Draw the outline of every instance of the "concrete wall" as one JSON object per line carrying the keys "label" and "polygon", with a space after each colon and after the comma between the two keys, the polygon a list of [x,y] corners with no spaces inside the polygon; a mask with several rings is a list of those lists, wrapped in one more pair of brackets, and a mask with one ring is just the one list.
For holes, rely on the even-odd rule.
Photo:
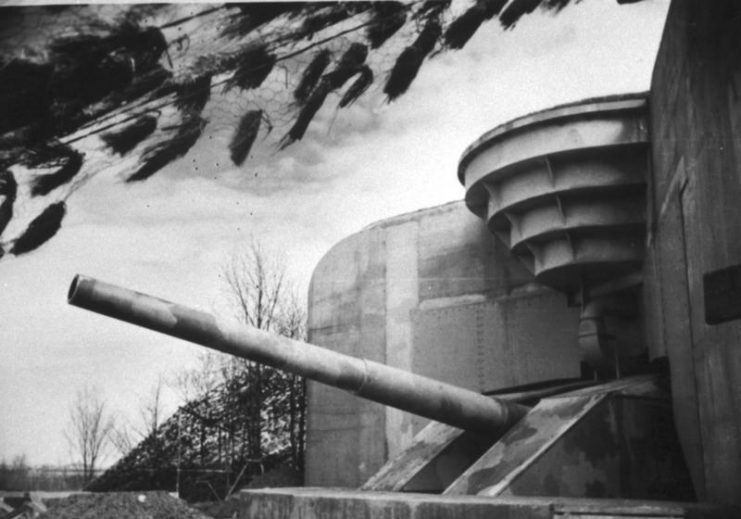
{"label": "concrete wall", "polygon": [[646,321],[653,356],[669,355],[677,426],[699,495],[705,499],[741,503],[741,320],[712,325],[705,322],[704,274],[741,263],[741,37],[741,3],[731,0],[673,0],[652,81],[651,114],[654,171],[650,193],[648,252],[646,260]]}
{"label": "concrete wall", "polygon": [[[486,228],[460,201],[385,220],[341,241],[327,253],[315,270],[309,294],[309,333],[311,342],[360,357],[364,357],[480,391],[543,380],[579,375],[579,354],[576,343],[578,309],[567,308],[565,296],[532,283],[532,276]],[[310,383],[307,438],[306,485],[358,487],[388,459],[404,448],[426,421],[406,413],[361,400],[336,389]]]}

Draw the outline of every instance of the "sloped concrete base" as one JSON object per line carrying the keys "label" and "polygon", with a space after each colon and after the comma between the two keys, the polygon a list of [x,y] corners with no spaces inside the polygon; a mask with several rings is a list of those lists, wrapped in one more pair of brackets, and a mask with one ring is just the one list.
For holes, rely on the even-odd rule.
{"label": "sloped concrete base", "polygon": [[700,519],[741,517],[741,508],[695,503],[685,503],[633,500],[605,500],[543,497],[500,497],[486,498],[475,496],[447,496],[411,493],[372,492],[321,488],[280,488],[242,491],[231,500],[231,513],[240,519],[255,518],[288,519],[338,519],[353,518],[376,519],[515,519],[592,518],[598,515],[601,519],[618,518],[685,518]]}

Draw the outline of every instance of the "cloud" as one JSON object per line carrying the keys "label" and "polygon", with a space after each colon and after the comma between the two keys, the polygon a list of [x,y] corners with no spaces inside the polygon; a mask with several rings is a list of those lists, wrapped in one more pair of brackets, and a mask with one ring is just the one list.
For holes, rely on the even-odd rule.
{"label": "cloud", "polygon": [[560,103],[597,95],[647,89],[667,2],[648,0],[628,7],[591,1],[571,6],[557,16],[538,14],[523,18],[513,31],[502,31],[497,22],[485,23],[464,51],[442,54],[425,65],[407,94],[387,105],[380,92],[383,78],[378,78],[373,95],[338,113],[334,95],[323,108],[304,139],[276,155],[274,147],[264,145],[239,169],[230,164],[226,151],[232,124],[254,100],[237,96],[222,106],[214,99],[207,108],[211,122],[204,137],[188,155],[144,183],[122,184],[121,171],[128,163],[121,161],[97,176],[69,199],[69,215],[57,238],[27,257],[4,259],[0,272],[1,341],[7,359],[0,367],[2,413],[14,419],[0,423],[0,458],[27,452],[32,463],[62,459],[67,455],[58,433],[66,418],[66,407],[80,383],[98,383],[113,405],[130,414],[136,408],[138,395],[152,385],[158,374],[191,364],[200,348],[66,306],[66,286],[78,271],[179,302],[209,310],[224,308],[220,269],[232,251],[255,236],[282,254],[289,268],[305,289],[313,267],[334,243],[380,219],[461,198],[464,193],[456,178],[457,162],[465,147],[487,130],[511,118]]}

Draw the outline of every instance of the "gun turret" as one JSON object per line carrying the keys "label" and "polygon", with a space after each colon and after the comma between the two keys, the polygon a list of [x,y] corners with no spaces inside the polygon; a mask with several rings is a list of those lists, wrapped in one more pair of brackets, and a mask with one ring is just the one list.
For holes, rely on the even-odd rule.
{"label": "gun turret", "polygon": [[528,408],[522,405],[484,396],[476,392],[375,362],[342,354],[317,346],[260,330],[253,327],[221,320],[210,314],[77,274],[71,284],[67,301],[73,305],[229,354],[241,357],[342,389],[367,399],[467,430],[497,435],[508,429],[528,412]]}

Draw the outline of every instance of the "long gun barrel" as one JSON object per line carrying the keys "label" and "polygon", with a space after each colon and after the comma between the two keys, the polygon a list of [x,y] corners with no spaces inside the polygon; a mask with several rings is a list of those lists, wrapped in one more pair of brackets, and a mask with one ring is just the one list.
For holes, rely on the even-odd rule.
{"label": "long gun barrel", "polygon": [[527,407],[514,403],[487,397],[475,392],[368,360],[342,354],[317,346],[269,333],[249,326],[223,321],[210,314],[77,274],[69,288],[68,300],[70,304],[226,353],[267,365],[345,390],[367,399],[467,430],[492,434],[500,433],[509,428],[528,411]]}

